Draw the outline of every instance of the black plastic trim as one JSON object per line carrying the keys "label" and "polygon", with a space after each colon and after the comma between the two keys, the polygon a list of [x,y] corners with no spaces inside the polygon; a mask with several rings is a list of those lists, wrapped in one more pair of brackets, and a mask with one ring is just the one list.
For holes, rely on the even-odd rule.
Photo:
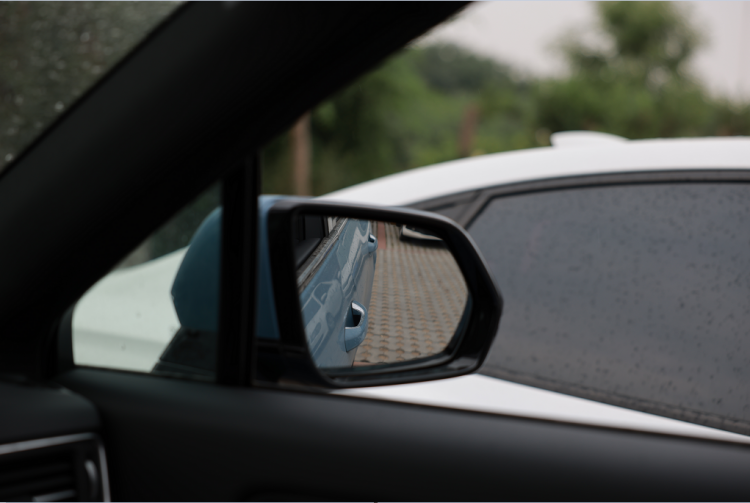
{"label": "black plastic trim", "polygon": [[[109,483],[109,476],[105,451],[99,435],[87,432],[61,436],[41,438],[10,443],[0,444],[0,467],[7,471],[13,471],[15,463],[23,463],[29,466],[35,466],[46,457],[53,456],[61,458],[69,463],[69,473],[74,476],[69,480],[69,490],[58,493],[65,500],[75,497],[75,501],[111,501]],[[0,490],[2,496],[19,498],[19,493],[34,495],[34,501],[62,501],[58,499],[45,499],[44,496],[53,496],[57,494],[34,494],[34,490],[46,482],[52,482],[52,486],[65,485],[64,474],[55,474],[58,478],[52,481],[42,473],[30,478],[20,476],[13,489],[5,486],[9,483],[7,473]],[[91,473],[84,463],[93,463]],[[20,501],[17,499],[10,499],[7,501]]]}
{"label": "black plastic trim", "polygon": [[742,444],[626,430],[346,396],[222,386],[98,369],[76,369],[59,376],[57,381],[97,403],[107,428],[103,433],[111,469],[112,496],[115,501],[262,501],[298,497],[305,501],[617,501],[746,501],[750,495],[750,447]]}
{"label": "black plastic trim", "polygon": [[491,199],[498,197],[543,191],[610,185],[688,182],[743,182],[750,181],[750,167],[739,169],[674,169],[639,171],[628,171],[591,175],[574,175],[496,185],[481,189],[473,189],[409,204],[407,207],[438,213],[441,207],[463,204],[467,205],[456,222],[461,226],[467,229]]}
{"label": "black plastic trim", "polygon": [[75,368],[72,340],[72,324],[73,314],[76,304],[74,304],[67,309],[61,318],[56,328],[54,337],[50,339],[56,344],[49,352],[50,357],[54,360],[54,364],[49,365],[47,371],[48,377]]}
{"label": "black plastic trim", "polygon": [[472,190],[435,198],[407,205],[407,207],[442,214],[441,209],[450,207],[463,206],[454,220],[461,226],[465,228],[466,221],[467,217],[472,217],[470,210],[472,204],[481,194],[483,190],[472,189]]}
{"label": "black plastic trim", "polygon": [[630,171],[590,175],[574,175],[492,186],[479,191],[475,189],[450,195],[418,202],[408,206],[416,208],[433,208],[437,206],[470,201],[469,206],[463,213],[459,224],[467,229],[492,198],[546,191],[613,185],[649,184],[682,182],[687,183],[712,182],[750,182],[750,166],[746,169],[680,169],[652,171]]}
{"label": "black plastic trim", "polygon": [[260,159],[258,155],[252,155],[240,166],[225,177],[222,186],[222,235],[220,312],[216,379],[220,384],[241,385],[249,384],[253,359],[251,337],[255,327],[256,265],[257,248],[256,241],[258,212],[257,205],[259,191]]}

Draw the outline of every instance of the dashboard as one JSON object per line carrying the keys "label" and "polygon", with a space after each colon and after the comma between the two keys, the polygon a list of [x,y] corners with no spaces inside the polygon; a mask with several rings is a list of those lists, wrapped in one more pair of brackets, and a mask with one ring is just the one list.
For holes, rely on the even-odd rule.
{"label": "dashboard", "polygon": [[110,501],[106,455],[99,435],[100,420],[94,405],[84,398],[64,388],[51,385],[40,385],[19,380],[0,381],[0,401],[3,405],[3,412],[0,416],[0,501]]}

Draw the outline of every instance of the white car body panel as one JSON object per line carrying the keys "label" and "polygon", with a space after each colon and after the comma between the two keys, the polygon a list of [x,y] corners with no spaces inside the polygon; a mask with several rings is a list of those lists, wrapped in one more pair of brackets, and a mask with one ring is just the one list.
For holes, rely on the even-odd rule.
{"label": "white car body panel", "polygon": [[605,133],[592,131],[566,131],[564,132],[558,132],[550,134],[550,141],[551,145],[557,148],[592,146],[610,145],[613,143],[620,143],[629,141],[623,137]]}
{"label": "white car body panel", "polygon": [[321,196],[322,199],[389,206],[401,206],[452,194],[500,185],[567,176],[639,171],[650,171],[696,169],[750,169],[750,138],[728,137],[614,142],[607,145],[572,147],[548,147],[492,154],[447,162],[427,167],[413,169],[366,182]]}
{"label": "white car body panel", "polygon": [[709,439],[750,444],[750,437],[655,415],[636,411],[515,383],[488,376],[475,374],[428,382],[336,391],[337,394],[434,406],[564,422]]}

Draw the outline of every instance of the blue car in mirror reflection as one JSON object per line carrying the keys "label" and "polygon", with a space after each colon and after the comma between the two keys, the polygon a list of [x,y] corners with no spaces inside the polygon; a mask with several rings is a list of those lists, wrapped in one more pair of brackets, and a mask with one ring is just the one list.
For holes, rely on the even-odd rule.
{"label": "blue car in mirror reflection", "polygon": [[298,218],[294,225],[294,251],[303,321],[312,355],[318,367],[344,367],[353,365],[357,348],[363,342],[367,332],[368,320],[368,310],[372,293],[378,243],[370,221],[314,215],[306,215]]}

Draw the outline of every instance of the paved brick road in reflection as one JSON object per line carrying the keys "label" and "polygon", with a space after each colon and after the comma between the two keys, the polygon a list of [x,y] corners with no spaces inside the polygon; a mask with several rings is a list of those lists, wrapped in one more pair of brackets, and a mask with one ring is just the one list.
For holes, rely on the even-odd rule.
{"label": "paved brick road in reflection", "polygon": [[440,352],[451,339],[463,313],[467,296],[467,289],[461,273],[451,253],[433,242],[414,240],[400,240],[397,226],[378,222],[379,243],[371,302],[368,310],[369,318],[367,336],[357,351],[355,362],[366,363],[377,363],[403,361],[433,355]]}

